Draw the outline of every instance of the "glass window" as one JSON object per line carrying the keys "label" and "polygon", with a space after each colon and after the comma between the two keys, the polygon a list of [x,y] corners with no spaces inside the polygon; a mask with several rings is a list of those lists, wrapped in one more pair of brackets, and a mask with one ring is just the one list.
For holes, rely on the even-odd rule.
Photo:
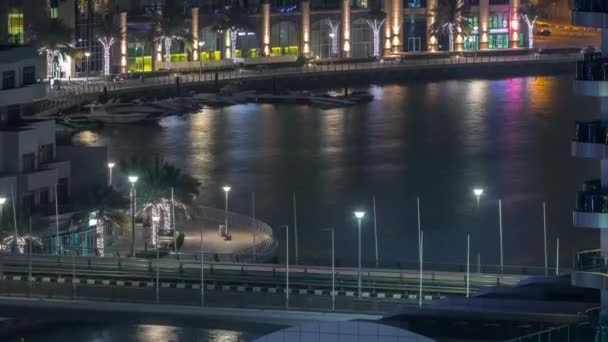
{"label": "glass window", "polygon": [[23,77],[22,84],[24,85],[28,85],[36,83],[35,70],[35,66],[29,66],[23,68]]}
{"label": "glass window", "polygon": [[39,164],[47,163],[53,161],[54,157],[54,148],[53,144],[47,144],[39,146]]}
{"label": "glass window", "polygon": [[479,36],[475,34],[464,38],[464,49],[467,50],[478,50],[479,48]]}
{"label": "glass window", "polygon": [[51,10],[51,18],[55,18],[54,19],[58,18],[58,8],[54,7],[52,7]]}
{"label": "glass window", "polygon": [[27,153],[22,156],[22,172],[26,172],[33,171],[35,168],[35,157],[34,153]]}
{"label": "glass window", "polygon": [[498,13],[492,13],[489,18],[489,27],[490,29],[497,28],[508,28],[509,26],[509,14],[500,12]]}
{"label": "glass window", "polygon": [[18,8],[10,8],[8,15],[8,39],[9,43],[16,44],[23,44],[24,38],[23,10],[24,9]]}
{"label": "glass window", "polygon": [[505,49],[509,47],[509,38],[508,40],[509,35],[507,34],[490,34],[489,39],[489,48],[494,49]]}
{"label": "glass window", "polygon": [[15,72],[11,70],[12,71],[7,71],[3,72],[3,78],[2,89],[10,89],[15,88]]}
{"label": "glass window", "polygon": [[49,188],[47,187],[45,188],[43,188],[38,191],[39,203],[40,206],[45,206],[49,204]]}

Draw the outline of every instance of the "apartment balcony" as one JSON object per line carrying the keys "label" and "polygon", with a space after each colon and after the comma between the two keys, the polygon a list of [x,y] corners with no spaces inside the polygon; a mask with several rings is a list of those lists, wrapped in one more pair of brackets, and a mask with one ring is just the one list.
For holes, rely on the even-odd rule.
{"label": "apartment balcony", "polygon": [[8,89],[0,90],[0,106],[7,106],[23,104],[30,103],[34,101],[43,99],[47,97],[46,90],[46,85],[43,83],[37,83],[35,84],[29,85],[17,88]]}
{"label": "apartment balcony", "polygon": [[599,250],[592,250],[580,252],[576,255],[574,270],[571,277],[572,285],[582,287],[600,289],[604,288],[604,284],[608,279],[608,252],[603,252]]}
{"label": "apartment balcony", "polygon": [[608,96],[608,58],[602,57],[600,52],[588,52],[583,55],[584,60],[577,61],[576,74],[576,79],[574,82],[574,95],[579,96],[586,96],[603,97]]}
{"label": "apartment balcony", "polygon": [[608,190],[601,187],[600,180],[592,180],[584,182],[583,191],[578,192],[576,200],[576,205],[573,214],[573,223],[574,227],[591,228],[608,229]]}
{"label": "apartment balcony", "polygon": [[572,15],[572,23],[575,25],[580,26],[602,28],[608,27],[608,3],[604,0],[575,0],[574,3]]}
{"label": "apartment balcony", "polygon": [[577,122],[575,137],[571,143],[571,153],[574,157],[595,159],[597,160],[608,159],[608,122],[604,122],[597,120],[599,121],[583,122]]}

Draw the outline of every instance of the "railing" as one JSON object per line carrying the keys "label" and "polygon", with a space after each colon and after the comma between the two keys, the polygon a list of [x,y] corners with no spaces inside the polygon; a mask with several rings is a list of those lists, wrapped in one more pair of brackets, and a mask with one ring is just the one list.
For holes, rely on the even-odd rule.
{"label": "railing", "polygon": [[574,10],[578,11],[591,12],[604,12],[608,13],[608,3],[604,0],[574,0]]}
{"label": "railing", "polygon": [[431,54],[413,57],[408,57],[383,60],[321,64],[310,63],[302,66],[280,67],[271,67],[260,70],[253,70],[239,69],[219,71],[202,69],[191,70],[191,73],[179,74],[174,73],[161,76],[138,79],[130,79],[118,82],[97,81],[83,84],[62,84],[62,91],[51,91],[49,98],[53,101],[61,103],[71,101],[82,103],[86,100],[83,96],[88,95],[98,96],[107,93],[111,94],[122,91],[143,89],[169,85],[177,86],[177,77],[180,85],[198,84],[196,85],[212,85],[215,81],[242,80],[277,77],[281,75],[300,74],[346,73],[356,71],[402,69],[448,65],[457,65],[510,62],[515,63],[525,61],[550,61],[573,60],[580,57],[580,53],[574,53],[568,51],[561,53],[531,53],[524,55],[485,54],[472,52],[462,53]]}
{"label": "railing", "polygon": [[590,272],[608,273],[608,254],[602,253],[599,249],[597,250],[593,250],[585,251],[577,253],[575,263],[575,268],[577,271]]}
{"label": "railing", "polygon": [[581,191],[577,193],[575,211],[580,212],[604,213],[608,213],[608,194],[603,190],[586,192],[588,191]]}
{"label": "railing", "polygon": [[585,143],[604,144],[608,144],[608,134],[607,125],[605,121],[595,120],[596,121],[584,122],[576,122],[576,130],[575,134],[574,141],[579,142]]}
{"label": "railing", "polygon": [[[251,246],[236,251],[223,257],[227,257],[232,261],[238,260],[241,261],[252,261],[255,253],[256,261],[262,261],[271,258],[276,252],[277,245],[272,228],[267,224],[259,220],[247,216],[232,212],[228,212],[228,226],[241,226],[250,227],[252,230]],[[200,207],[196,209],[197,218],[213,222],[219,225],[225,223],[226,216],[225,211],[213,208],[205,207]],[[259,243],[253,244],[253,233],[260,237],[267,236],[268,238]]]}
{"label": "railing", "polygon": [[588,51],[583,54],[583,60],[577,61],[576,74],[576,79],[583,81],[604,81],[608,79],[608,58],[602,56],[601,52],[592,51]]}

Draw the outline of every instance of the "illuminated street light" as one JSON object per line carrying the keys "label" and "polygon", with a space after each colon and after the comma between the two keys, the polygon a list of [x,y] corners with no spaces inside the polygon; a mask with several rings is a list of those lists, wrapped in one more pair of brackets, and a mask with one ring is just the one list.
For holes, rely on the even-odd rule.
{"label": "illuminated street light", "polygon": [[107,165],[109,169],[109,187],[112,187],[113,184],[112,179],[113,169],[115,165],[115,163],[111,162],[110,161]]}
{"label": "illuminated street light", "polygon": [[356,211],[355,210],[354,215],[358,221],[358,296],[361,297],[361,286],[362,288],[361,281],[361,222],[364,216],[365,216],[365,212],[363,211]]}
{"label": "illuminated street light", "polygon": [[131,247],[131,256],[135,257],[135,221],[136,201],[135,203],[136,198],[136,194],[135,183],[137,182],[138,178],[137,176],[129,176],[128,179],[131,184],[131,219],[132,236]]}
{"label": "illuminated street light", "polygon": [[92,54],[88,51],[84,53],[84,54],[86,58],[87,69],[86,76],[86,82],[88,85],[89,77],[89,58],[91,55]]}
{"label": "illuminated street light", "polygon": [[0,197],[0,227],[2,226],[3,220],[3,206],[6,202],[7,198],[3,197]]}
{"label": "illuminated street light", "polygon": [[474,196],[475,194],[477,205],[477,207],[479,207],[480,199],[481,196],[483,195],[484,191],[482,188],[474,188],[473,191]]}
{"label": "illuminated street light", "polygon": [[231,189],[231,187],[229,186],[223,186],[223,188],[222,188],[225,194],[225,235],[228,239],[228,195]]}

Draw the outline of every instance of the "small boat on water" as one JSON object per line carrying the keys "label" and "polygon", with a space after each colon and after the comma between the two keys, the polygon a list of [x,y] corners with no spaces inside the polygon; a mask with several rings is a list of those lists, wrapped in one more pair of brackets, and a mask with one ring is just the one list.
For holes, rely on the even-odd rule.
{"label": "small boat on water", "polygon": [[219,107],[230,106],[238,103],[230,96],[226,96],[214,94],[206,93],[200,93],[192,95],[192,100],[198,103],[212,107]]}
{"label": "small boat on water", "polygon": [[88,115],[88,117],[92,120],[100,122],[104,124],[129,124],[138,123],[151,120],[156,120],[156,118],[152,118],[150,113],[135,113],[113,114],[100,112],[96,112]]}
{"label": "small boat on water", "polygon": [[72,115],[62,115],[56,120],[61,124],[68,127],[75,129],[89,129],[98,128],[100,125],[100,123],[91,119],[89,115],[83,114],[74,114]]}

